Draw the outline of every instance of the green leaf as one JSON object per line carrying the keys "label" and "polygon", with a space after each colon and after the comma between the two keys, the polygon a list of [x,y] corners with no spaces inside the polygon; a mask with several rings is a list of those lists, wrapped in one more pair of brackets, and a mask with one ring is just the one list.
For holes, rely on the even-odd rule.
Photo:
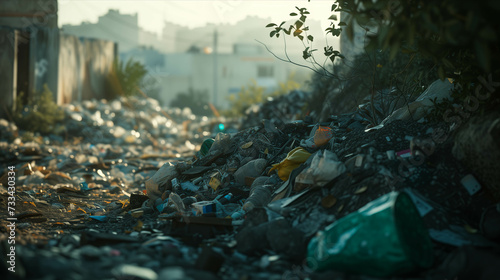
{"label": "green leaf", "polygon": [[299,20],[303,22],[305,22],[307,17],[304,15],[302,15]]}
{"label": "green leaf", "polygon": [[309,41],[313,42],[314,37],[312,35],[308,35],[307,38]]}
{"label": "green leaf", "polygon": [[347,26],[347,24],[346,23],[341,21],[341,23],[340,21],[338,25],[341,26]]}
{"label": "green leaf", "polygon": [[297,35],[297,37],[301,40],[303,40],[305,38],[301,35]]}
{"label": "green leaf", "polygon": [[294,31],[293,34],[295,36],[299,36],[299,33],[300,35],[303,31],[299,29],[298,29]]}
{"label": "green leaf", "polygon": [[299,28],[303,26],[303,22],[299,21],[296,21],[295,23],[296,29],[301,29]]}
{"label": "green leaf", "polygon": [[337,8],[337,4],[333,4],[331,7],[331,11],[333,11]]}
{"label": "green leaf", "polygon": [[273,23],[271,23],[265,26],[267,27],[265,28],[270,27],[277,26],[277,24]]}
{"label": "green leaf", "polygon": [[307,50],[309,50],[309,47],[307,47],[303,52],[303,59],[305,59],[305,60],[309,58],[310,56],[311,58],[311,53]]}
{"label": "green leaf", "polygon": [[277,33],[278,32],[274,30],[270,32],[270,37],[272,37],[276,35]]}
{"label": "green leaf", "polygon": [[337,15],[333,14],[327,19],[336,21],[337,19]]}
{"label": "green leaf", "polygon": [[297,16],[298,14],[293,12],[289,14],[291,15],[289,16]]}
{"label": "green leaf", "polygon": [[331,46],[327,46],[329,47],[324,47],[324,55],[328,57],[330,57],[333,53],[333,47]]}

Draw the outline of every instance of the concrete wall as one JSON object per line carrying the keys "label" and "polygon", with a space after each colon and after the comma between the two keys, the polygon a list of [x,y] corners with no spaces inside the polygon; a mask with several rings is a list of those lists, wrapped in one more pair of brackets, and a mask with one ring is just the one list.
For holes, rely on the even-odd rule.
{"label": "concrete wall", "polygon": [[60,42],[58,86],[58,103],[67,103],[73,101],[80,101],[86,99],[95,98],[100,99],[106,96],[106,89],[107,77],[111,70],[116,53],[116,46],[114,42],[87,38],[79,38],[61,33]]}
{"label": "concrete wall", "polygon": [[[36,32],[27,33],[29,39],[23,38],[20,34],[25,32],[24,29],[18,30],[7,27],[2,27],[0,31],[0,95],[3,101],[2,114],[5,115],[4,108],[12,109],[16,98],[20,92],[24,92],[26,99],[35,93],[43,91],[44,84],[50,89],[53,93],[57,93],[59,37],[58,29],[48,28],[37,28]],[[18,63],[21,59],[26,62],[26,68]],[[26,52],[21,52],[20,49],[26,49]]]}
{"label": "concrete wall", "polygon": [[0,0],[0,98],[2,98],[2,105],[0,109],[0,116],[5,117],[8,111],[12,110],[18,93],[22,91],[28,96],[34,92],[42,90],[44,84],[47,84],[52,91],[57,92],[58,45],[57,14],[57,0]]}
{"label": "concrete wall", "polygon": [[[351,41],[348,37],[346,33],[346,29],[343,30],[340,37],[340,52],[345,58],[341,61],[349,66],[351,66],[356,56],[364,52],[364,48],[368,43],[367,35],[375,35],[378,29],[377,24],[373,23],[364,26],[369,28],[368,32],[358,24],[356,20],[352,20],[353,28],[353,40]],[[352,16],[345,12],[340,12],[340,21],[344,22],[348,22]]]}
{"label": "concrete wall", "polygon": [[55,28],[39,28],[37,31],[31,34],[30,43],[30,75],[29,80],[34,82],[31,85],[30,94],[36,92],[42,92],[44,85],[47,85],[50,90],[54,93],[54,99],[58,89],[58,71],[59,49],[59,30]]}

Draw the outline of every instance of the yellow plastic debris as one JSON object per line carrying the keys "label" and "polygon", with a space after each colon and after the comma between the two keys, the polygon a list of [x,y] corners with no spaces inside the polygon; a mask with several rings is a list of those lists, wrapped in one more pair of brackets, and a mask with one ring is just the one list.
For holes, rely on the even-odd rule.
{"label": "yellow plastic debris", "polygon": [[288,180],[291,172],[301,164],[307,160],[311,155],[311,154],[301,147],[297,147],[288,153],[286,158],[278,164],[274,164],[272,168],[270,169],[269,173],[274,170],[277,170],[278,175],[280,179],[284,181]]}
{"label": "yellow plastic debris", "polygon": [[209,184],[212,188],[215,192],[216,191],[218,187],[219,187],[221,183],[220,182],[216,177],[212,177],[209,183]]}
{"label": "yellow plastic debris", "polygon": [[242,145],[241,147],[242,149],[246,149],[252,146],[253,144],[253,142],[251,141],[249,142],[248,142]]}

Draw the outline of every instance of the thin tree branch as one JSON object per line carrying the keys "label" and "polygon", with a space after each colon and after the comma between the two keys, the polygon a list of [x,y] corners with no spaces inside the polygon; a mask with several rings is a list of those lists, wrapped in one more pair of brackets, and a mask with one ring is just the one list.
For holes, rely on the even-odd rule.
{"label": "thin tree branch", "polygon": [[[287,58],[288,59],[284,59],[278,56],[267,47],[267,45],[262,42],[258,40],[256,40],[256,41],[264,46],[268,52],[272,54],[275,58],[281,61],[290,63],[294,65],[309,69],[318,74],[321,75],[325,76],[325,73],[322,73],[313,68],[306,65],[300,64],[295,62],[291,60],[285,50],[285,54]],[[337,76],[329,72],[328,72],[327,76],[338,78]]]}

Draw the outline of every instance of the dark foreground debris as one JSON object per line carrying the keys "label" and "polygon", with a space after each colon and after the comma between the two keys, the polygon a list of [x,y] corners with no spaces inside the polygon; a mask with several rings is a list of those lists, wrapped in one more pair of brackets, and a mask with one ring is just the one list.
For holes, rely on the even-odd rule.
{"label": "dark foreground debris", "polygon": [[[442,141],[434,136],[443,128],[442,124],[395,120],[381,127],[365,131],[366,123],[352,115],[334,116],[326,123],[299,120],[281,124],[275,120],[261,120],[253,127],[234,133],[222,132],[216,135],[202,125],[204,119],[181,135],[165,134],[162,126],[148,135],[148,124],[168,122],[149,101],[141,105],[146,113],[136,115],[136,127],[123,123],[112,132],[99,120],[96,107],[118,112],[124,117],[135,114],[120,103],[83,105],[77,112],[68,109],[70,129],[80,130],[79,116],[102,123],[96,126],[102,141],[96,141],[95,137],[35,137],[26,140],[13,124],[1,120],[2,138],[0,156],[2,160],[1,205],[7,205],[10,197],[15,197],[15,213],[10,215],[6,206],[1,210],[2,270],[8,271],[11,251],[9,217],[15,217],[15,273],[7,273],[10,279],[343,279],[493,279],[500,274],[498,189],[484,183],[471,166],[465,166],[452,155],[462,143],[451,136]],[[9,187],[9,166],[15,166],[15,193]],[[383,200],[385,207],[374,205]],[[212,136],[214,141],[202,142]]]}

